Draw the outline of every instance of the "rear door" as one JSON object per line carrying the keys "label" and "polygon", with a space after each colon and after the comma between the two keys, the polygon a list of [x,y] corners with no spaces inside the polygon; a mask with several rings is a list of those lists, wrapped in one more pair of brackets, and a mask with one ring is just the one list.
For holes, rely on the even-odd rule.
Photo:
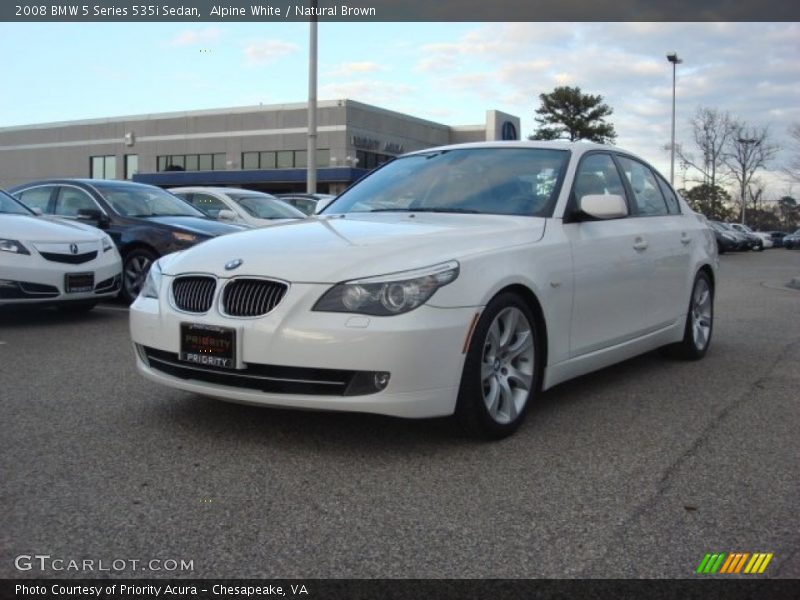
{"label": "rear door", "polygon": [[647,331],[654,331],[673,323],[687,311],[688,295],[687,285],[692,246],[697,243],[696,237],[688,227],[688,222],[680,213],[679,204],[670,187],[647,164],[627,156],[617,155],[617,159],[629,190],[629,194],[634,200],[631,220],[635,222],[642,238],[647,247],[646,254],[649,264],[645,318]]}

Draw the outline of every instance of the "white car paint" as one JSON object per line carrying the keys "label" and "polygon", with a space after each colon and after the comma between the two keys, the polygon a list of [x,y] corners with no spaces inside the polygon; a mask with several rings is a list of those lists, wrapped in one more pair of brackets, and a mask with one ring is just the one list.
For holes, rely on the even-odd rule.
{"label": "white car paint", "polygon": [[[427,150],[417,154],[495,148],[563,150],[569,153],[562,184],[549,215],[467,214],[410,211],[339,214],[351,191],[343,193],[322,215],[300,222],[218,238],[160,260],[161,278],[157,297],[139,297],[131,307],[130,327],[139,371],[148,379],[172,387],[244,403],[312,409],[371,412],[406,417],[436,417],[454,413],[475,320],[496,296],[509,288],[536,300],[543,320],[541,389],[684,338],[690,296],[699,270],[706,269],[712,281],[718,264],[715,239],[704,218],[679,199],[680,214],[653,217],[632,215],[621,219],[568,221],[567,209],[578,164],[587,153],[623,152],[611,147],[585,143],[549,142],[490,142]],[[169,375],[147,356],[148,348],[175,354],[180,352],[180,323],[194,323],[231,328],[236,332],[237,368],[250,364],[392,373],[387,387],[378,392],[351,396],[269,392]],[[421,307],[392,317],[312,310],[317,302],[338,283],[454,262],[458,262],[458,278],[438,289]],[[218,308],[220,287],[246,275],[285,282],[289,290],[274,310],[261,317],[225,317]],[[218,293],[210,310],[191,314],[176,308],[171,286],[176,277],[200,273],[216,280]],[[233,272],[225,267],[234,258],[242,262]]]}
{"label": "white car paint", "polygon": [[[306,215],[272,195],[254,191],[237,188],[195,186],[197,187],[190,187],[170,188],[169,192],[185,200],[191,195],[201,194],[211,197],[224,205],[226,210],[231,211],[234,218],[229,222],[252,227],[266,227],[288,222],[298,219],[304,219]],[[237,195],[259,199],[271,203],[276,203],[280,210],[292,216],[286,218],[259,218],[249,213],[236,199]],[[197,202],[189,202],[198,209],[203,210]],[[225,220],[217,216],[209,215],[220,220]]]}
{"label": "white car paint", "polygon": [[[6,244],[0,247],[0,305],[17,304],[48,304],[78,301],[94,301],[114,296],[118,293],[122,268],[120,255],[108,235],[94,227],[78,222],[38,216],[7,195],[0,196],[0,241],[5,240]],[[75,292],[65,290],[67,278],[77,274],[91,275],[94,290]],[[111,286],[96,289],[100,283],[109,280],[115,281]],[[85,261],[75,264],[62,261],[74,261],[85,255]],[[14,207],[15,214],[10,214],[3,206]]]}

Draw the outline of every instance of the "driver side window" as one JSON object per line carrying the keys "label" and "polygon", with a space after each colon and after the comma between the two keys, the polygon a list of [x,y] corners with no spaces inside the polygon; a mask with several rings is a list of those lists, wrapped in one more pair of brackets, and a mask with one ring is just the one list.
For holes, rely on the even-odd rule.
{"label": "driver side window", "polygon": [[573,199],[576,209],[581,198],[587,195],[605,195],[612,194],[621,196],[625,199],[625,190],[622,180],[614,162],[610,155],[601,153],[587,155],[583,158],[577,169],[573,186]]}

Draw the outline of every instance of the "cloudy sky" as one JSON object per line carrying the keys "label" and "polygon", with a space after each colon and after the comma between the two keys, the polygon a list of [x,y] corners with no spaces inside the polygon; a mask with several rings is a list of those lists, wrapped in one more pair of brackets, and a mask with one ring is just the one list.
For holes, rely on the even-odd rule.
{"label": "cloudy sky", "polygon": [[[800,122],[800,23],[410,23],[322,23],[319,27],[319,99],[351,98],[452,125],[482,124],[486,109],[497,109],[521,116],[524,137],[535,130],[534,114],[539,94],[560,85],[580,86],[585,93],[601,94],[612,109],[619,145],[643,156],[668,172],[672,70],[664,55],[676,50],[684,61],[678,68],[678,142],[688,140],[687,120],[700,105],[718,108],[753,124],[770,126],[775,142],[786,144],[788,124]],[[0,126],[183,110],[305,101],[307,94],[308,25],[304,23],[170,23],[103,24],[85,23],[35,24],[0,23],[0,36],[5,92],[0,97]],[[776,173],[770,180],[784,192],[789,190]],[[773,165],[776,172],[789,155],[785,149]]]}

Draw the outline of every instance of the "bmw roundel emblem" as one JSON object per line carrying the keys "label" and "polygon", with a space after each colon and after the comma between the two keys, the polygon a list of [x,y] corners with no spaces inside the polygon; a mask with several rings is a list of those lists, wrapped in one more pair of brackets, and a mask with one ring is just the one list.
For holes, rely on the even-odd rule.
{"label": "bmw roundel emblem", "polygon": [[77,244],[73,243],[71,243],[69,247],[71,253],[74,255],[78,254],[79,249]]}
{"label": "bmw roundel emblem", "polygon": [[233,270],[237,268],[243,264],[243,260],[241,259],[235,259],[228,261],[225,265],[225,269],[228,270]]}

